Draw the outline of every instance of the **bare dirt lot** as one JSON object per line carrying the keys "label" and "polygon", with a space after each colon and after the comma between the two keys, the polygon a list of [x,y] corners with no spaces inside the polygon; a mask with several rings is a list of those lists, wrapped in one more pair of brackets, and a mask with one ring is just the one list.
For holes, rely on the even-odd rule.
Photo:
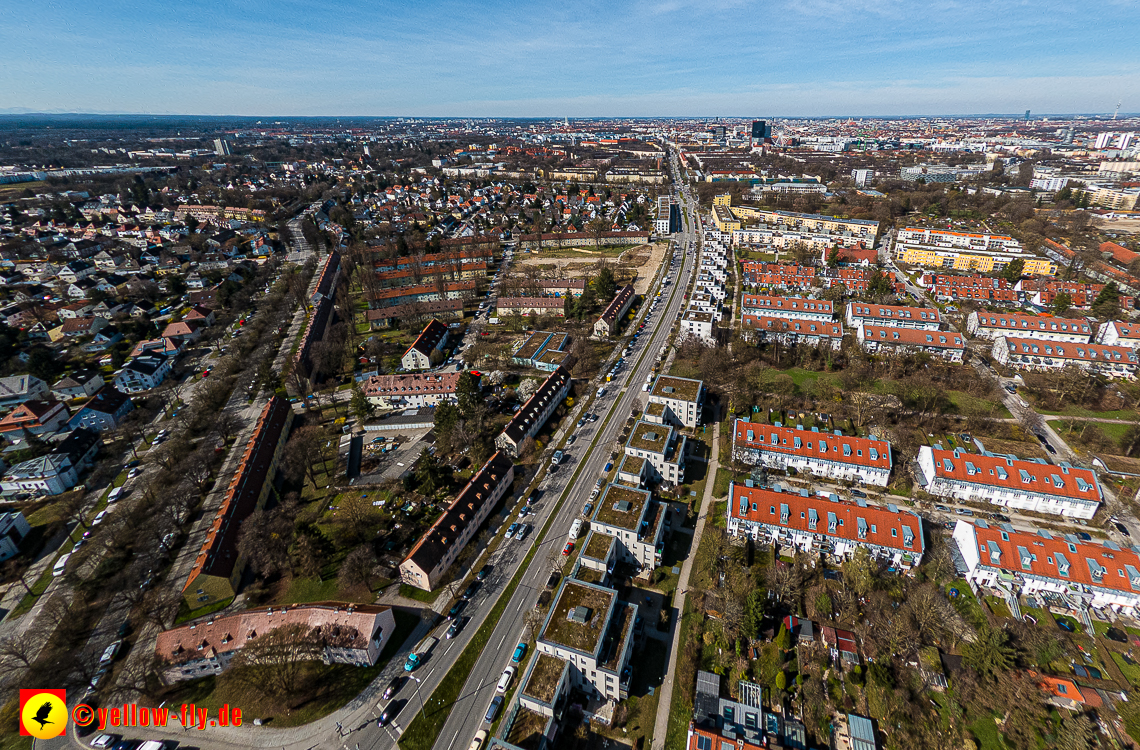
{"label": "bare dirt lot", "polygon": [[1130,233],[1128,234],[1140,233],[1140,217],[1130,218],[1118,218],[1111,220],[1100,218],[1092,218],[1092,224],[1103,231],[1109,232]]}
{"label": "bare dirt lot", "polygon": [[[649,284],[658,267],[663,261],[668,245],[663,243],[631,247],[616,258],[606,259],[620,276],[620,270],[636,276],[634,286],[636,294],[644,294],[648,290]],[[596,258],[604,257],[595,252],[587,249],[574,249],[582,258],[556,258],[532,255],[523,258],[520,264],[526,266],[535,266],[552,271],[556,270],[561,274],[572,278],[588,275],[595,266]]]}

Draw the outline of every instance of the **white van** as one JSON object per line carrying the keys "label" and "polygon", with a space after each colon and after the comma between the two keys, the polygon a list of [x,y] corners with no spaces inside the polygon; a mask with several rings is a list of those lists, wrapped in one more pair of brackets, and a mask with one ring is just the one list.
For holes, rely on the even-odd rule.
{"label": "white van", "polygon": [[605,387],[600,387],[597,392],[597,397],[599,398],[603,397],[606,393],[606,391]]}
{"label": "white van", "polygon": [[580,534],[582,526],[582,519],[575,519],[570,528],[568,537],[570,541],[576,540]]}
{"label": "white van", "polygon": [[496,692],[501,693],[505,693],[512,681],[516,670],[514,666],[508,666],[502,674],[496,688]]}
{"label": "white van", "polygon": [[65,571],[66,566],[72,553],[69,552],[61,556],[55,563],[52,573],[53,577],[60,577]]}

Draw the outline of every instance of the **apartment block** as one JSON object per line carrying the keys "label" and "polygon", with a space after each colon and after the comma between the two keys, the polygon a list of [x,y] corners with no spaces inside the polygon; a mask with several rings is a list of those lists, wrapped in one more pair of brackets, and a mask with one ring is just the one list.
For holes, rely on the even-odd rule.
{"label": "apartment block", "polygon": [[537,433],[568,394],[572,383],[572,378],[567,370],[559,365],[546,379],[535,393],[512,418],[496,439],[496,446],[510,456],[517,456],[519,448],[524,441]]}
{"label": "apartment block", "polygon": [[992,525],[980,519],[973,523],[957,521],[952,536],[966,567],[966,578],[976,585],[1015,595],[1055,595],[1079,610],[1087,606],[1110,609],[1131,617],[1137,616],[1137,607],[1140,602],[1140,557],[1134,549],[1122,547],[1111,541],[1083,542],[1073,534],[1060,534],[1044,530],[1033,533],[1017,530],[1007,524]]}
{"label": "apartment block", "polygon": [[643,459],[647,466],[640,472],[633,472],[633,463],[622,464],[633,473],[638,473],[648,481],[654,483],[662,482],[677,485],[684,482],[685,466],[688,450],[687,440],[674,429],[671,425],[639,420],[631,432],[625,447],[625,455],[632,459]]}
{"label": "apartment block", "polygon": [[849,326],[855,328],[865,325],[882,326],[934,331],[939,330],[941,322],[939,311],[935,308],[922,308],[907,306],[893,306],[854,302],[848,304],[846,310],[846,321]]}
{"label": "apartment block", "polygon": [[475,535],[484,521],[502,497],[510,491],[514,477],[513,462],[501,451],[496,451],[475,474],[449,507],[433,524],[400,564],[401,582],[426,591],[434,590],[458,556]]}
{"label": "apartment block", "polygon": [[[700,422],[705,393],[703,381],[665,375],[661,375],[655,381],[649,393],[646,419],[681,427],[696,428]],[[656,404],[663,408],[656,410],[650,408]],[[660,412],[651,416],[650,411]]]}
{"label": "apartment block", "polygon": [[632,668],[630,664],[633,648],[633,629],[638,610],[637,605],[620,601],[615,590],[567,577],[560,584],[549,611],[536,637],[536,651],[570,663],[569,682],[571,686],[582,690],[596,699],[617,701],[627,697]]}
{"label": "apartment block", "polygon": [[1111,346],[1122,346],[1140,350],[1140,325],[1115,321],[1109,321],[1102,325],[1096,334],[1096,343]]}
{"label": "apartment block", "polygon": [[788,346],[803,344],[809,346],[828,346],[837,352],[841,349],[844,331],[841,323],[791,319],[752,315],[745,313],[742,316],[742,325],[744,333],[757,343],[778,343]]}
{"label": "apartment block", "polygon": [[917,462],[920,474],[919,483],[929,494],[956,500],[986,503],[1016,509],[1087,519],[1092,518],[1104,498],[1095,474],[1090,470],[1063,464],[1056,466],[1037,460],[1024,460],[1011,455],[966,453],[959,449],[950,451],[923,445],[920,449]]}
{"label": "apartment block", "polygon": [[820,432],[816,427],[809,430],[750,422],[738,418],[734,423],[733,458],[748,464],[783,471],[789,469],[836,481],[852,481],[880,487],[887,487],[892,468],[892,454],[889,442],[871,437],[867,438],[844,436],[839,433]]}
{"label": "apartment block", "polygon": [[1077,343],[1089,343],[1093,335],[1091,322],[1086,319],[1067,319],[1048,316],[1038,316],[981,312],[974,311],[967,317],[967,332],[972,336],[993,340],[1002,336],[1027,337],[1047,341]]}
{"label": "apartment block", "polygon": [[457,403],[456,389],[461,372],[451,373],[407,373],[388,375],[375,375],[370,377],[363,383],[362,392],[369,403],[386,410],[409,408],[434,407],[444,402]]}
{"label": "apartment block", "polygon": [[448,337],[448,327],[437,319],[433,318],[425,327],[419,336],[402,356],[401,361],[401,367],[406,370],[423,370],[432,368],[431,357],[433,352],[441,351],[446,344]]}
{"label": "apartment block", "polygon": [[1140,350],[1126,346],[1113,346],[1101,344],[1060,343],[1036,338],[1027,338],[1004,335],[995,339],[991,352],[995,360],[1012,368],[1027,370],[1053,370],[1073,366],[1110,377],[1132,377],[1136,374]]}
{"label": "apartment block", "polygon": [[924,553],[924,539],[921,516],[888,503],[886,507],[870,506],[864,500],[856,503],[842,502],[834,495],[827,497],[812,495],[806,490],[784,492],[779,486],[770,489],[731,483],[727,506],[727,529],[732,536],[745,535],[759,542],[797,549],[809,554],[827,554],[841,560],[853,554],[860,547],[866,548],[875,559],[907,569],[919,565]]}
{"label": "apartment block", "polygon": [[834,302],[810,298],[790,297],[767,295],[750,295],[746,294],[742,296],[741,308],[743,314],[759,317],[768,317],[829,322],[834,319]]}
{"label": "apartment block", "polygon": [[599,498],[590,523],[591,533],[612,537],[617,540],[616,555],[619,560],[636,566],[640,572],[647,574],[660,565],[664,548],[665,518],[668,507],[651,499],[651,493],[647,490],[610,483]]}
{"label": "apartment block", "polygon": [[861,346],[865,351],[903,354],[924,353],[955,363],[963,361],[966,347],[964,338],[960,334],[946,331],[925,330],[865,324],[857,329],[857,338]]}

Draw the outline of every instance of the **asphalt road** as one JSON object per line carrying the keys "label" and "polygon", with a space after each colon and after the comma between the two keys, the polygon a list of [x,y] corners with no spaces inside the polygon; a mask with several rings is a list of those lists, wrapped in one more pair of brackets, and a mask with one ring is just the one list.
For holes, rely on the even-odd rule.
{"label": "asphalt road", "polygon": [[[651,371],[657,354],[667,343],[672,325],[684,305],[684,296],[698,257],[695,250],[691,256],[685,252],[688,241],[697,239],[695,234],[677,234],[674,239],[684,255],[656,313],[650,318],[645,330],[653,330],[648,343],[636,345],[630,359],[637,363],[621,374],[626,375],[624,383],[607,385],[606,395],[596,400],[590,410],[599,416],[598,423],[588,423],[578,430],[579,437],[574,447],[566,451],[569,457],[559,472],[548,479],[544,499],[560,495],[573,475],[578,463],[582,464],[578,479],[557,512],[551,530],[539,543],[539,550],[523,576],[521,583],[512,596],[487,645],[475,665],[435,744],[436,750],[466,749],[477,730],[489,728],[483,718],[495,691],[495,686],[517,643],[529,635],[526,631],[526,612],[533,608],[551,570],[551,559],[561,562],[560,550],[567,540],[570,524],[578,517],[604,467],[634,405],[644,403],[642,385]],[[404,708],[409,712],[419,707],[413,703]],[[520,673],[515,679],[516,688],[522,677]],[[388,747],[384,742],[370,747]],[[520,558],[524,551],[520,546],[518,553]],[[535,524],[540,527],[545,517]],[[596,438],[592,448],[586,448]]]}

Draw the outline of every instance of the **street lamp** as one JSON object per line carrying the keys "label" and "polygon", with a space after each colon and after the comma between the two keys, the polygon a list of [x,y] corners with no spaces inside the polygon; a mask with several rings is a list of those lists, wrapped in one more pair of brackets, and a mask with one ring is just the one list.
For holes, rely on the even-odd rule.
{"label": "street lamp", "polygon": [[418,697],[421,708],[421,717],[426,723],[426,718],[424,710],[424,705],[420,691],[422,684],[422,680],[414,675],[410,675],[411,679],[417,682],[417,688],[415,692],[416,696]]}

